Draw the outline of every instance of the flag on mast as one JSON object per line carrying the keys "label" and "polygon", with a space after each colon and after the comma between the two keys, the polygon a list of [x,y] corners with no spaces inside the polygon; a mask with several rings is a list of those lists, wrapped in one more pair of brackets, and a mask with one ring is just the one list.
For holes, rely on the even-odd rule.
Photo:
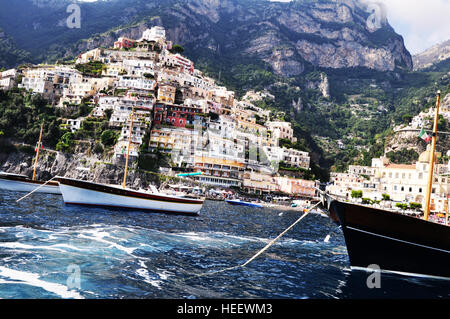
{"label": "flag on mast", "polygon": [[37,143],[35,148],[35,152],[37,152],[40,147],[41,151],[43,148],[43,143]]}
{"label": "flag on mast", "polygon": [[419,137],[422,139],[427,143],[429,143],[432,139],[426,132],[423,128],[422,129],[419,134]]}

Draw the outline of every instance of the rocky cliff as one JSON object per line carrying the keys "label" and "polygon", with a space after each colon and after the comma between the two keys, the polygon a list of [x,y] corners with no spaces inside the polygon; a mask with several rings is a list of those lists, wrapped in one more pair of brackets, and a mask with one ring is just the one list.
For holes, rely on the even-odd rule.
{"label": "rocky cliff", "polygon": [[[285,2],[278,2],[262,0],[174,0],[162,2],[158,1],[125,0],[121,2],[113,1],[103,1],[96,3],[80,3],[81,13],[86,12],[80,30],[74,30],[64,27],[65,9],[48,2],[48,9],[55,11],[53,20],[49,15],[49,21],[27,21],[29,26],[40,24],[28,32],[16,33],[17,37],[34,34],[34,38],[27,41],[36,41],[42,49],[44,45],[35,38],[46,36],[45,42],[53,55],[73,56],[81,52],[100,46],[110,46],[120,36],[139,38],[146,28],[159,24],[166,28],[169,39],[188,48],[186,53],[197,60],[216,58],[223,60],[249,57],[267,63],[277,75],[289,77],[304,73],[306,65],[327,68],[344,68],[363,67],[383,71],[392,71],[397,67],[412,68],[412,59],[403,42],[403,38],[394,32],[385,17],[386,13],[381,5],[359,0],[308,0]],[[82,38],[90,32],[99,34],[74,45],[63,42],[78,36]],[[51,28],[61,31],[51,43],[45,31]],[[108,22],[103,22],[102,13],[111,17]],[[37,1],[41,7],[47,2]],[[61,35],[67,34],[67,39]]]}

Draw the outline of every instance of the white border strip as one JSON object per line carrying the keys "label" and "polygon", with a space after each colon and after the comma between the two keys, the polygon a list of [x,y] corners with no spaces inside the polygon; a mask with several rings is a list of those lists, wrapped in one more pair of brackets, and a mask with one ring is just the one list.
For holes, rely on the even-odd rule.
{"label": "white border strip", "polygon": [[419,244],[390,237],[373,233],[371,232],[365,231],[355,228],[348,226],[346,226],[346,228],[357,231],[380,237],[408,244],[418,246],[424,248],[431,249],[439,251],[446,253],[450,253],[450,251],[433,247]]}
{"label": "white border strip", "polygon": [[[420,277],[421,278],[434,279],[445,280],[450,281],[450,277],[446,277],[429,275],[414,273],[396,271],[380,269],[380,273],[396,274],[404,276]],[[351,270],[358,270],[360,271],[373,272],[379,271],[374,269],[355,266],[350,266]]]}

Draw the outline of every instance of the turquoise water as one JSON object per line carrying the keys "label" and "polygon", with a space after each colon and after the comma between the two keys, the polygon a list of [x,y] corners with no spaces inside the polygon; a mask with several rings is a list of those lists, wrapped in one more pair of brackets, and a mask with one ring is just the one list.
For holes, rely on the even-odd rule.
{"label": "turquoise water", "polygon": [[[244,268],[203,276],[208,273],[242,264],[300,217],[301,211],[293,209],[262,209],[234,206],[221,202],[206,201],[199,217],[192,217],[140,212],[65,206],[60,196],[35,194],[17,204],[15,200],[24,194],[0,191],[0,298],[245,298],[331,299],[378,298],[450,298],[450,282],[413,278],[382,274],[381,288],[369,289],[366,283],[369,273],[349,270],[348,258],[342,233],[339,227],[320,214],[311,213],[268,250]],[[323,241],[330,234],[329,242]]]}

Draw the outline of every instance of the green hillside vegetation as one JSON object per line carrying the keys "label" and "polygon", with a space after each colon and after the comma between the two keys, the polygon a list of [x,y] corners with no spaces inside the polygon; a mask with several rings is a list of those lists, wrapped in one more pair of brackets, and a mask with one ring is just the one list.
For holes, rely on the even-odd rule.
{"label": "green hillside vegetation", "polygon": [[397,164],[410,164],[414,163],[418,160],[419,156],[419,154],[413,150],[409,149],[401,149],[400,151],[394,152],[392,151],[387,153],[386,155],[392,163]]}
{"label": "green hillside vegetation", "polygon": [[9,36],[0,28],[0,69],[7,69],[28,61],[30,60],[31,55],[27,52],[18,48],[12,38]]}
{"label": "green hillside vegetation", "polygon": [[39,95],[32,95],[22,90],[17,89],[13,89],[8,91],[0,91],[0,130],[4,133],[1,138],[13,141],[22,142],[34,145],[37,141],[39,137],[40,127],[43,121],[45,128],[43,136],[44,144],[50,147],[55,147],[60,137],[62,136],[60,115],[57,110]]}
{"label": "green hillside vegetation", "polygon": [[[114,145],[117,140],[119,134],[118,130],[109,130],[109,121],[107,117],[98,119],[88,117],[93,107],[87,104],[82,104],[74,108],[56,108],[39,94],[32,94],[16,87],[8,91],[0,91],[0,144],[3,151],[10,151],[15,149],[12,145],[15,143],[23,143],[35,145],[39,137],[41,123],[44,123],[43,139],[43,143],[46,148],[54,149],[68,153],[72,153],[78,140],[90,141],[92,145],[96,145],[95,152],[100,153]],[[81,128],[74,133],[69,132],[62,120],[64,118],[78,118],[81,117],[86,117],[81,124]]]}

